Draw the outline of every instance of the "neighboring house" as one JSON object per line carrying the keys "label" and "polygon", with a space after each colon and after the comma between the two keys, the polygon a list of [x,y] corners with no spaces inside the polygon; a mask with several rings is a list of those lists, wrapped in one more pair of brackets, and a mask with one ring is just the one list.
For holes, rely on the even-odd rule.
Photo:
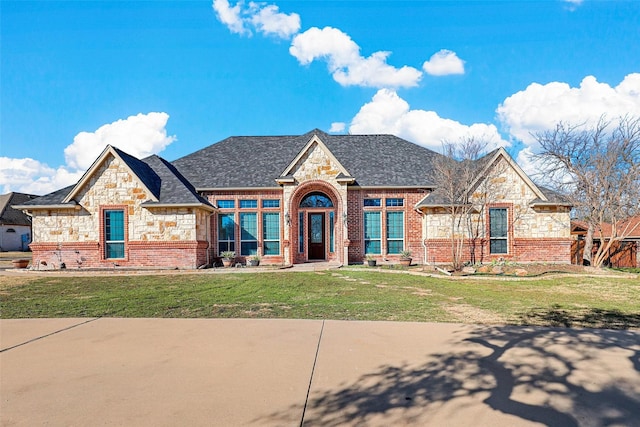
{"label": "neighboring house", "polygon": [[23,193],[11,192],[11,193],[0,195],[0,251],[26,251],[31,240],[31,218],[20,210],[12,208],[13,205],[19,205],[27,202],[38,196]]}
{"label": "neighboring house", "polygon": [[[429,196],[438,186],[433,173],[433,164],[442,155],[392,135],[331,135],[315,130],[300,136],[231,137],[170,163],[156,156],[140,160],[109,146],[76,185],[42,197],[21,206],[33,216],[34,240],[31,246],[35,262],[65,263],[66,267],[139,266],[194,268],[211,263],[225,250],[235,251],[240,262],[259,254],[264,264],[286,265],[321,260],[343,264],[361,262],[366,253],[391,262],[399,259],[401,250],[411,250],[414,262],[447,262],[446,208],[432,204]],[[484,261],[502,258],[526,262],[570,262],[569,207],[553,194],[534,185],[502,148],[481,159],[478,182],[491,175],[497,191],[483,217],[482,244],[486,246]],[[491,246],[490,240],[501,239],[500,244]],[[500,215],[499,225],[491,215]]]}
{"label": "neighboring house", "polygon": [[[625,237],[612,244],[608,252],[605,264],[612,267],[640,267],[640,258],[638,255],[640,248],[640,216],[635,216],[617,226],[618,233],[622,232]],[[585,241],[585,235],[587,234],[588,224],[583,221],[571,221],[571,233],[574,239],[572,246],[572,253],[571,262],[582,266]],[[604,223],[596,231],[593,238],[594,242],[592,253],[595,253],[600,245],[602,240],[606,242],[611,239],[612,231],[611,224]]]}

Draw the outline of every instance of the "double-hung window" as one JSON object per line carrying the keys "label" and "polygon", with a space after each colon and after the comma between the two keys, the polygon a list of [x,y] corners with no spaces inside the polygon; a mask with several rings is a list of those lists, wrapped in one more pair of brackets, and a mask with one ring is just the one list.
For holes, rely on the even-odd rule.
{"label": "double-hung window", "polygon": [[239,213],[240,231],[240,255],[243,256],[257,255],[257,213]]}
{"label": "double-hung window", "polygon": [[490,249],[490,254],[508,254],[508,233],[507,210],[506,208],[489,208],[489,215]]}
{"label": "double-hung window", "polygon": [[377,211],[373,212],[364,211],[364,236],[365,254],[381,254],[381,212]]}
{"label": "double-hung window", "polygon": [[124,211],[123,209],[109,209],[104,211],[104,223],[105,259],[121,259],[125,258],[125,234]]}
{"label": "double-hung window", "polygon": [[387,247],[387,254],[399,254],[403,251],[404,245],[404,212],[400,211],[388,211],[386,214]]}
{"label": "double-hung window", "polygon": [[218,253],[220,254],[226,251],[235,251],[235,228],[234,213],[226,213],[224,214],[219,214],[218,217],[219,218],[218,225]]}
{"label": "double-hung window", "polygon": [[280,255],[280,214],[276,212],[270,212],[268,213],[263,213],[263,255]]}

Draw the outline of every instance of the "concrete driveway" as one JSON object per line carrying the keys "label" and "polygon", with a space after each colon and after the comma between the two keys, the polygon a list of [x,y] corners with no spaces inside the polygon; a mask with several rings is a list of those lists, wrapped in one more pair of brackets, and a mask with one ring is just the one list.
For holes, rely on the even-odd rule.
{"label": "concrete driveway", "polygon": [[99,319],[37,319],[0,321],[0,420],[2,426],[25,425],[83,426],[90,425],[163,426],[187,425],[228,426],[388,426],[392,425],[457,426],[531,426],[535,425],[582,426],[640,426],[640,332],[475,326],[450,324],[300,320],[186,319]]}

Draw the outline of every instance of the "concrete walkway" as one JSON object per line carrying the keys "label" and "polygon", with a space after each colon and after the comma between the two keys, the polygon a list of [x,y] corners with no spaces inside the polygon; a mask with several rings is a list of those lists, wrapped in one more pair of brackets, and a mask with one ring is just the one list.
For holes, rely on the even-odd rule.
{"label": "concrete walkway", "polygon": [[153,426],[392,426],[522,426],[545,425],[570,426],[640,426],[640,332],[473,326],[450,324],[300,320],[188,319],[99,319],[37,319],[0,321],[0,420],[1,426],[79,426],[96,425]]}

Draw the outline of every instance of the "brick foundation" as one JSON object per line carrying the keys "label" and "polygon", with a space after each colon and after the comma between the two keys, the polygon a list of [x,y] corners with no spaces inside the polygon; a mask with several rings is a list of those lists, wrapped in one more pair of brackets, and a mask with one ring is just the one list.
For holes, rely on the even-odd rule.
{"label": "brick foundation", "polygon": [[33,266],[37,269],[60,269],[63,263],[66,269],[131,267],[195,269],[202,265],[207,264],[207,241],[150,242],[146,241],[129,241],[125,247],[126,259],[103,259],[99,242],[44,243],[34,243],[30,245],[33,255]]}
{"label": "brick foundation", "polygon": [[[532,263],[539,262],[565,264],[569,264],[571,259],[571,249],[572,239],[554,238],[543,238],[539,239],[527,238],[514,238],[510,243],[510,254],[490,254],[488,242],[480,240],[475,244],[475,255],[476,263],[486,263],[501,259],[523,263]],[[428,239],[424,242],[427,246],[427,258],[429,263],[444,264],[451,263],[452,258],[451,245],[451,239]],[[469,261],[471,257],[471,242],[467,241],[463,249],[463,261]]]}

